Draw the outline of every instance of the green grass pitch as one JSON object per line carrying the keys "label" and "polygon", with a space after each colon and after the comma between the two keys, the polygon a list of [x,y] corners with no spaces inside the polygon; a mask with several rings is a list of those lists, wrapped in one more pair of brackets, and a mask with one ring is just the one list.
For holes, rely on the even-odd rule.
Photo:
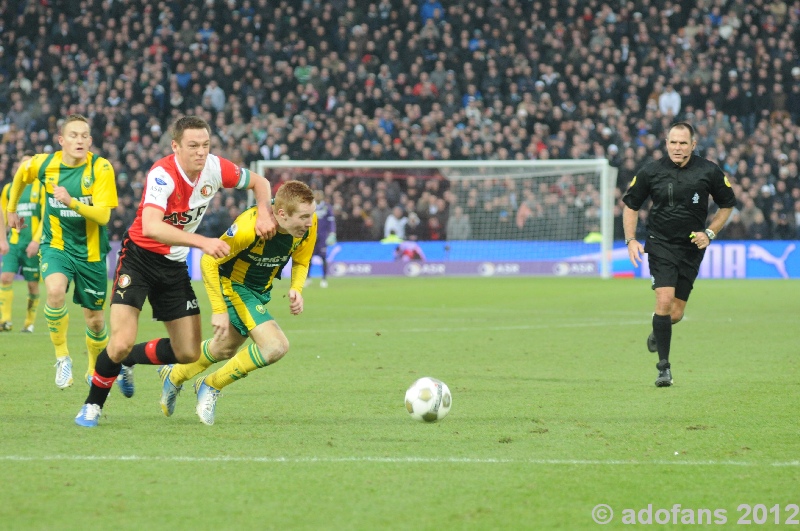
{"label": "green grass pitch", "polygon": [[[609,528],[625,528],[623,517],[648,508],[672,529],[704,527],[688,523],[703,509],[724,511],[725,522],[706,525],[713,529],[738,528],[741,517],[768,528],[791,528],[793,505],[800,504],[798,281],[698,281],[684,321],[674,327],[672,357],[675,386],[664,389],[654,387],[656,357],[644,348],[655,299],[646,280],[520,278],[331,279],[329,289],[306,287],[304,315],[290,316],[284,294],[289,283],[280,281],[270,308],[292,343],[289,354],[280,362],[226,388],[218,403],[215,427],[202,425],[194,412],[194,396],[187,384],[172,418],[163,418],[158,405],[160,386],[154,367],[136,367],[136,395],[127,400],[114,388],[97,429],[83,429],[72,422],[86,395],[82,314],[72,307],[69,341],[75,365],[75,385],[63,391],[54,387],[54,358],[41,308],[33,336],[19,333],[25,305],[24,282],[15,284],[15,331],[0,335],[0,529],[554,529],[597,529],[592,510],[605,503],[615,512]],[[414,379],[428,375],[444,380],[454,393],[450,416],[434,425],[414,422],[404,410],[403,394]],[[164,335],[163,325],[151,321],[148,306],[140,322],[140,341]],[[210,332],[208,305],[201,285],[197,284],[206,336]]]}

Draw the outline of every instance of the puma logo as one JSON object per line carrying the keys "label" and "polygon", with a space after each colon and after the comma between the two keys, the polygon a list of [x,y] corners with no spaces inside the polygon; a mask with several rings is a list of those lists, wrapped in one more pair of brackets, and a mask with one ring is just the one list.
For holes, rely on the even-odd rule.
{"label": "puma logo", "polygon": [[781,257],[776,257],[772,255],[764,248],[758,245],[753,244],[748,247],[748,258],[753,259],[760,260],[768,264],[775,266],[780,275],[784,278],[789,278],[785,263],[789,255],[795,250],[796,246],[795,244],[789,244],[784,251]]}
{"label": "puma logo", "polygon": [[121,290],[116,290],[116,294],[122,299],[124,299],[124,297],[125,291]]}

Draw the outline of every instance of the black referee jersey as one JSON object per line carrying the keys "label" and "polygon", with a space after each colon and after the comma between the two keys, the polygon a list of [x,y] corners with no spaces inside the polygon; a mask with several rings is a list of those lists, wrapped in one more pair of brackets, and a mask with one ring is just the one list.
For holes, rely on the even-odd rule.
{"label": "black referee jersey", "polygon": [[683,167],[679,167],[666,156],[657,161],[653,161],[643,166],[634,177],[622,200],[630,209],[638,211],[649,196],[653,202],[648,218],[647,227],[649,241],[686,246],[693,246],[689,237],[691,233],[705,230],[709,207],[708,200],[710,195],[719,208],[731,208],[736,206],[736,199],[728,179],[719,166],[708,160],[692,154],[688,163]]}

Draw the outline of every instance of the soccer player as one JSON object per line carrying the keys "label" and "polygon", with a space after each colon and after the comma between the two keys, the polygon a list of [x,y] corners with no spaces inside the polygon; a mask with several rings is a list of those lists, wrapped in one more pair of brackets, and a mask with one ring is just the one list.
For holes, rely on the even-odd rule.
{"label": "soccer player", "polygon": [[[256,237],[253,226],[256,214],[253,208],[242,213],[221,239],[231,246],[229,253],[222,257],[205,254],[201,261],[203,280],[212,306],[214,337],[202,343],[202,356],[191,364],[167,365],[159,368],[162,384],[161,408],[166,416],[171,416],[182,384],[219,361],[229,359],[222,367],[204,378],[199,378],[194,385],[197,396],[196,412],[204,424],[214,425],[216,402],[221,389],[258,369],[276,363],[288,352],[289,342],[281,329],[267,310],[275,280],[291,257],[292,263],[291,283],[288,293],[290,311],[294,316],[302,313],[304,305],[302,294],[317,234],[317,220],[312,190],[300,181],[287,181],[276,192],[273,208],[278,224],[278,232],[270,240]],[[254,343],[245,348],[241,348],[248,335]]]}
{"label": "soccer player", "polygon": [[[214,195],[221,187],[253,190],[257,203],[256,218],[250,230],[260,237],[270,238],[275,232],[275,219],[270,209],[271,187],[266,179],[209,152],[211,131],[207,121],[195,116],[185,116],[177,119],[172,128],[172,154],[156,162],[148,173],[145,188],[135,219],[124,236],[114,280],[110,314],[111,334],[108,345],[98,358],[87,399],[75,419],[78,426],[93,427],[97,425],[111,387],[117,378],[123,395],[130,398],[134,392],[132,366],[138,364],[169,364],[195,362],[200,355],[202,337],[198,303],[193,290],[186,260],[190,246],[218,259],[226,256],[230,249],[228,243],[218,238],[208,238],[195,233]],[[145,299],[149,299],[155,319],[164,322],[169,337],[136,344],[138,321]]]}
{"label": "soccer player", "polygon": [[[652,331],[647,341],[648,350],[659,353],[658,376],[655,382],[656,387],[667,387],[673,384],[670,361],[672,326],[682,319],[706,249],[724,226],[737,202],[727,177],[716,164],[693,154],[697,141],[693,127],[685,122],[677,122],[669,128],[666,144],[668,156],[644,165],[634,177],[624,197],[623,226],[630,259],[635,267],[642,262],[642,253],[647,251],[652,282],[656,297],[655,311],[652,320]],[[644,247],[635,238],[639,209],[649,196],[652,200],[647,225],[648,238]],[[707,229],[705,225],[709,210],[709,196],[719,207]]]}
{"label": "soccer player", "polygon": [[88,375],[94,370],[95,360],[108,341],[103,311],[108,283],[106,256],[110,249],[106,227],[112,210],[118,203],[114,170],[107,160],[89,151],[92,141],[89,122],[83,115],[72,114],[63,121],[58,138],[62,150],[51,153],[37,154],[17,171],[10,189],[7,207],[8,225],[19,231],[25,228],[25,220],[17,213],[26,185],[38,181],[45,189],[45,203],[40,250],[41,272],[46,291],[46,303],[44,312],[57,358],[55,384],[62,389],[73,385],[72,362],[67,344],[69,317],[65,300],[70,285],[74,285],[73,301],[82,307],[86,326],[85,339],[88,355]]}
{"label": "soccer player", "polygon": [[[314,196],[316,203],[316,211],[318,223],[316,243],[313,250],[312,257],[317,256],[321,258],[322,264],[322,277],[320,281],[320,288],[328,288],[327,277],[328,247],[335,245],[337,241],[335,216],[332,206],[327,203],[324,199],[324,193],[320,190],[314,190]],[[310,280],[306,284],[310,284]]]}
{"label": "soccer player", "polygon": [[[32,333],[39,301],[39,248],[42,232],[42,214],[45,196],[42,184],[38,180],[25,187],[17,206],[17,212],[20,217],[30,219],[22,230],[11,229],[10,238],[6,238],[6,229],[7,205],[12,183],[7,183],[0,194],[0,208],[2,212],[0,219],[0,255],[4,255],[0,277],[0,331],[12,331],[13,281],[16,275],[21,272],[28,288],[27,312],[21,332]],[[23,167],[32,159],[33,152],[23,155],[17,171],[24,171]]]}

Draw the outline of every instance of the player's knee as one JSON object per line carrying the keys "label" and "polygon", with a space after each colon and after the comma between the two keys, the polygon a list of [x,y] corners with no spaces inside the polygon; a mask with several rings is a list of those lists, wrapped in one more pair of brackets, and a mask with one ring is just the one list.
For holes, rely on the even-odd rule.
{"label": "player's knee", "polygon": [[284,336],[280,337],[272,338],[269,341],[262,345],[258,346],[265,360],[270,364],[274,364],[282,358],[288,353],[289,347],[288,339]]}
{"label": "player's knee", "polygon": [[219,345],[221,346],[214,345],[214,348],[211,353],[214,358],[219,361],[229,359],[233,357],[238,351],[238,347],[234,346],[226,345]]}
{"label": "player's knee", "polygon": [[105,320],[103,315],[101,312],[96,314],[85,317],[87,327],[94,332],[98,333],[102,331],[105,326]]}
{"label": "player's knee", "polygon": [[109,341],[106,348],[108,354],[112,361],[120,363],[128,356],[136,342],[136,328],[113,327],[109,336]]}
{"label": "player's knee", "polygon": [[671,315],[671,318],[672,324],[676,324],[682,320],[684,316],[684,312],[681,310],[677,310],[679,311],[673,311]]}
{"label": "player's knee", "polygon": [[116,338],[112,335],[106,348],[106,352],[111,360],[116,363],[122,363],[131,351],[134,345],[134,341],[123,338]]}
{"label": "player's knee", "polygon": [[201,353],[200,349],[181,348],[174,351],[175,357],[179,363],[183,364],[196,362],[199,358]]}
{"label": "player's knee", "polygon": [[65,304],[65,294],[62,292],[56,292],[48,290],[47,293],[47,305],[51,308],[62,308]]}

